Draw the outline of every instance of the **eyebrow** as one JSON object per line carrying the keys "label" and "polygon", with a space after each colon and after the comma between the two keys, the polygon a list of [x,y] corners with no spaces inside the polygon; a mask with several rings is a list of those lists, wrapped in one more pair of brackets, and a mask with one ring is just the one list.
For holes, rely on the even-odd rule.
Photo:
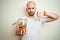
{"label": "eyebrow", "polygon": [[27,8],[30,9],[35,9],[33,8]]}

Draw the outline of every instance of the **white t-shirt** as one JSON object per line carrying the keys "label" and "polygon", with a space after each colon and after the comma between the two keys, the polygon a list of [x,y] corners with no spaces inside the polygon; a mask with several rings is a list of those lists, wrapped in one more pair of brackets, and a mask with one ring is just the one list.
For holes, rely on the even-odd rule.
{"label": "white t-shirt", "polygon": [[46,17],[42,17],[39,22],[38,18],[28,19],[30,18],[25,17],[26,20],[27,18],[27,22],[26,33],[22,38],[22,40],[40,40],[40,29],[42,25],[46,20]]}

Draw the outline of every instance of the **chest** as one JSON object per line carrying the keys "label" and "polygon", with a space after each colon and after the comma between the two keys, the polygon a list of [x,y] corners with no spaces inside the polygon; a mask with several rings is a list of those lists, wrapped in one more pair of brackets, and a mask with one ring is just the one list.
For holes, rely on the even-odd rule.
{"label": "chest", "polygon": [[40,31],[41,24],[42,23],[37,20],[28,20],[27,25],[27,31],[28,33],[32,33],[32,34],[36,33]]}

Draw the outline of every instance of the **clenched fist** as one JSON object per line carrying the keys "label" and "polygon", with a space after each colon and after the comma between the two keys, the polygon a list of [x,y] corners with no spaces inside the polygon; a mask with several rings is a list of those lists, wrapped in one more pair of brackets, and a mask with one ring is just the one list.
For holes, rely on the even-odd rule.
{"label": "clenched fist", "polygon": [[38,11],[37,13],[37,17],[40,18],[44,16],[46,16],[46,11]]}

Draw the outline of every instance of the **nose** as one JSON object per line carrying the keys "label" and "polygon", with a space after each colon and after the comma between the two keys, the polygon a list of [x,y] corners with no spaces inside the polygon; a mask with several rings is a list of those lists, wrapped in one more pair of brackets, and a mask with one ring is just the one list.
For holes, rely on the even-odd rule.
{"label": "nose", "polygon": [[32,9],[29,10],[32,11]]}

